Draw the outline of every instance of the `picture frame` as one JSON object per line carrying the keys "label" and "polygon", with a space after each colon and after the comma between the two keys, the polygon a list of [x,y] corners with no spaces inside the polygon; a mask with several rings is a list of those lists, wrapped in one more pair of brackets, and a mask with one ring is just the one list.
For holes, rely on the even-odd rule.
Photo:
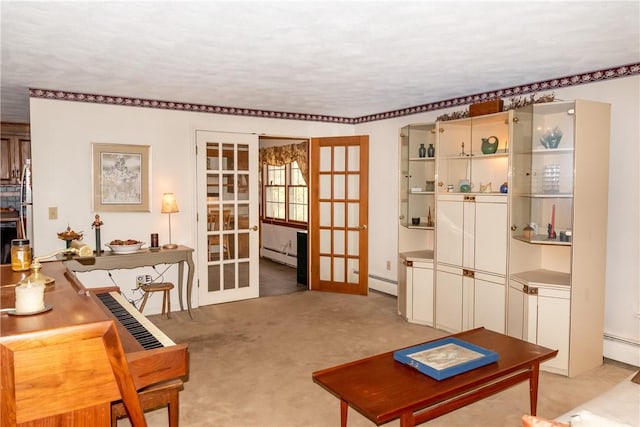
{"label": "picture frame", "polygon": [[93,210],[97,212],[150,212],[149,196],[150,192],[150,146],[146,145],[92,143],[92,170]]}
{"label": "picture frame", "polygon": [[394,360],[407,365],[439,381],[486,365],[498,361],[498,353],[453,337],[448,337],[442,339],[411,347],[395,351]]}

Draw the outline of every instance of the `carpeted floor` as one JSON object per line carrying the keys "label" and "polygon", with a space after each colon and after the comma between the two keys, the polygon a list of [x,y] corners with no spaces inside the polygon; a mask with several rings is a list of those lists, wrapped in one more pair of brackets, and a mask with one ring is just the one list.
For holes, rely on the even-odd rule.
{"label": "carpeted floor", "polygon": [[[171,320],[155,315],[149,318],[175,341],[188,343],[190,354],[190,376],[181,395],[181,427],[289,427],[301,426],[334,427],[340,425],[339,400],[312,382],[311,372],[334,365],[446,335],[443,331],[407,323],[396,315],[396,297],[373,292],[367,297],[309,291],[197,308],[193,320],[184,312],[174,312]],[[538,415],[554,418],[610,388],[633,372],[632,367],[610,361],[601,367],[573,379],[541,372]],[[520,384],[498,394],[425,424],[429,426],[505,426],[519,427],[521,415],[528,412],[528,384]],[[350,427],[369,427],[375,425],[351,408],[347,419]],[[166,410],[162,409],[146,414],[150,426],[167,426]],[[392,421],[387,426],[399,426],[399,421]],[[128,421],[120,420],[119,426],[128,426]]]}
{"label": "carpeted floor", "polygon": [[297,283],[297,272],[296,268],[273,261],[266,258],[260,258],[259,273],[260,277],[259,292],[259,297],[280,295],[307,290],[306,286],[301,284]]}

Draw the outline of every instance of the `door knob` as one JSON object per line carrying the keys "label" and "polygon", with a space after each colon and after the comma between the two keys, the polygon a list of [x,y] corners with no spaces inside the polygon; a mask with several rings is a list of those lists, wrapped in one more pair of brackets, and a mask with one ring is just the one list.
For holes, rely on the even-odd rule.
{"label": "door knob", "polygon": [[361,230],[367,230],[367,225],[365,224],[363,225],[362,225],[358,228]]}
{"label": "door knob", "polygon": [[252,231],[256,231],[258,230],[258,226],[256,225],[255,225],[252,227],[251,228]]}

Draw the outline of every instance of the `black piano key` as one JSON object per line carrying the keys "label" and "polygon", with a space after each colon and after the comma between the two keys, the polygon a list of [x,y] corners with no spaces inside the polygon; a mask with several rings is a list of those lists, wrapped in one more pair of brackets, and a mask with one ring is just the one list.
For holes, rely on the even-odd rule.
{"label": "black piano key", "polygon": [[160,341],[159,341],[123,307],[108,293],[101,293],[96,295],[111,312],[116,318],[138,342],[143,348],[148,349],[159,348],[164,347]]}

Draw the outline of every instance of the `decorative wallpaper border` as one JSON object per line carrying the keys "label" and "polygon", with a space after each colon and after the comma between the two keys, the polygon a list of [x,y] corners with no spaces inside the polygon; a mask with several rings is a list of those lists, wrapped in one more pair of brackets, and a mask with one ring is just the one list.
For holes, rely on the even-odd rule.
{"label": "decorative wallpaper border", "polygon": [[198,112],[267,118],[313,121],[347,124],[357,124],[399,117],[490,100],[496,98],[512,97],[549,90],[640,74],[640,62],[576,75],[563,77],[466,96],[396,110],[353,118],[312,114],[294,113],[189,103],[104,95],[41,89],[29,89],[30,97],[105,104]]}

